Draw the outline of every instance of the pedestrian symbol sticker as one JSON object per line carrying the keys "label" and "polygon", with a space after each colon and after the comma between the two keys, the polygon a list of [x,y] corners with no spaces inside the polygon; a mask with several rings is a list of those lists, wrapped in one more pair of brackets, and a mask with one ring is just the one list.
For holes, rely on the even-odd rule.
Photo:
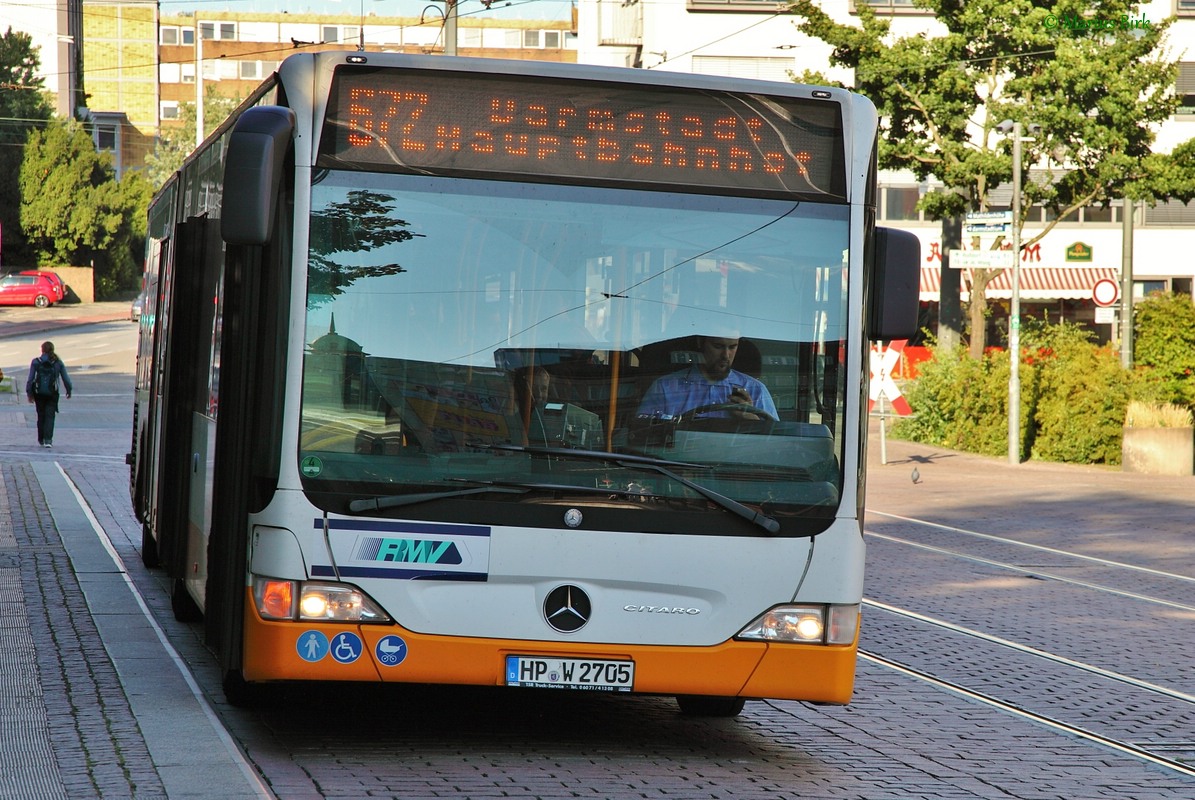
{"label": "pedestrian symbol sticker", "polygon": [[321,459],[315,456],[306,456],[301,461],[300,468],[304,477],[316,477],[320,475],[322,471],[322,463]]}
{"label": "pedestrian symbol sticker", "polygon": [[315,630],[308,630],[299,635],[297,642],[297,651],[300,657],[309,662],[317,662],[323,659],[329,652],[329,642],[324,634]]}
{"label": "pedestrian symbol sticker", "polygon": [[338,662],[344,664],[354,663],[362,654],[362,641],[356,634],[349,632],[341,632],[336,635],[331,645],[331,655]]}
{"label": "pedestrian symbol sticker", "polygon": [[379,640],[375,649],[375,654],[379,662],[385,666],[396,666],[404,661],[408,651],[405,641],[400,637],[393,635],[388,635]]}

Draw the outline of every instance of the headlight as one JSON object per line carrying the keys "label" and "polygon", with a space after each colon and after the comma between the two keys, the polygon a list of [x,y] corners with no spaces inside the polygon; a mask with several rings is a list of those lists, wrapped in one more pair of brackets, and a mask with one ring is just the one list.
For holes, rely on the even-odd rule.
{"label": "headlight", "polygon": [[850,644],[855,640],[858,624],[860,606],[856,604],[844,605],[785,605],[774,607],[753,621],[740,632],[736,638],[740,639],[776,642],[823,644]]}
{"label": "headlight", "polygon": [[378,604],[358,588],[345,584],[284,580],[255,576],[253,585],[257,611],[264,619],[342,622],[378,623],[392,621]]}

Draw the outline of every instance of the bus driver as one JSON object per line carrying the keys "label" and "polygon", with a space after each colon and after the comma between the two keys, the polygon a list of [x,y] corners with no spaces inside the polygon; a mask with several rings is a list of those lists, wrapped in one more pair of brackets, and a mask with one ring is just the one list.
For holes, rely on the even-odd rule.
{"label": "bus driver", "polygon": [[[698,338],[702,360],[684,369],[661,377],[654,382],[645,395],[638,410],[638,415],[652,417],[678,416],[695,408],[725,404],[742,404],[764,411],[773,419],[779,419],[774,402],[766,386],[758,380],[732,368],[739,346],[739,337],[722,337],[702,336]],[[733,416],[745,419],[760,419],[759,415],[750,411],[724,410],[716,416]]]}

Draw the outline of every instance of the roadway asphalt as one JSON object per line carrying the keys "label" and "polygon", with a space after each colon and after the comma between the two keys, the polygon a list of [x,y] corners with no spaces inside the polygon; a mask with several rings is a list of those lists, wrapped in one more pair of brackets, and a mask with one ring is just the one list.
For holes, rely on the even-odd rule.
{"label": "roadway asphalt", "polygon": [[[22,800],[101,797],[166,798],[268,798],[274,796],[215,716],[223,698],[208,697],[180,667],[182,659],[146,609],[168,605],[168,598],[142,596],[130,576],[146,572],[137,558],[138,532],[128,521],[127,472],[112,459],[99,465],[67,450],[43,451],[34,444],[35,414],[19,393],[0,393],[0,797]],[[1152,529],[1182,532],[1190,528],[1195,496],[1195,478],[1128,474],[1113,468],[1033,463],[1011,466],[1005,461],[887,439],[881,443],[875,421],[869,449],[869,505],[895,515],[925,516],[937,508],[957,508],[959,497],[974,497],[977,511],[965,520],[969,527],[1000,530],[1009,508],[1029,497],[1046,501],[1058,525],[1115,520],[1143,535]],[[48,332],[70,326],[128,318],[128,303],[100,303],[40,310],[0,308],[0,337]],[[102,452],[100,437],[114,437],[112,428],[89,430],[82,407],[64,422],[77,453]],[[270,753],[268,747],[253,754],[267,776],[278,777]],[[277,785],[278,795],[308,797],[292,793]]]}

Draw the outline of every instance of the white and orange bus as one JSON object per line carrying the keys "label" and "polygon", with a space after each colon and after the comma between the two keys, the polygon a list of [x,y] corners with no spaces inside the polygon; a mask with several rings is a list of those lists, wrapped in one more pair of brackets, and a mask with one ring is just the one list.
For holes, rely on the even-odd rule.
{"label": "white and orange bus", "polygon": [[838,88],[557,64],[324,51],[290,57],[185,163],[151,203],[131,461],[131,497],[144,531],[143,558],[173,578],[175,614],[202,618],[233,702],[248,701],[260,685],[283,681],[419,682],[647,693],[676,696],[685,713],[734,716],[753,697],[845,704],[852,694],[863,582],[863,509],[869,340],[905,337],[915,329],[918,253],[915,237],[875,227],[877,115],[870,101]]}

